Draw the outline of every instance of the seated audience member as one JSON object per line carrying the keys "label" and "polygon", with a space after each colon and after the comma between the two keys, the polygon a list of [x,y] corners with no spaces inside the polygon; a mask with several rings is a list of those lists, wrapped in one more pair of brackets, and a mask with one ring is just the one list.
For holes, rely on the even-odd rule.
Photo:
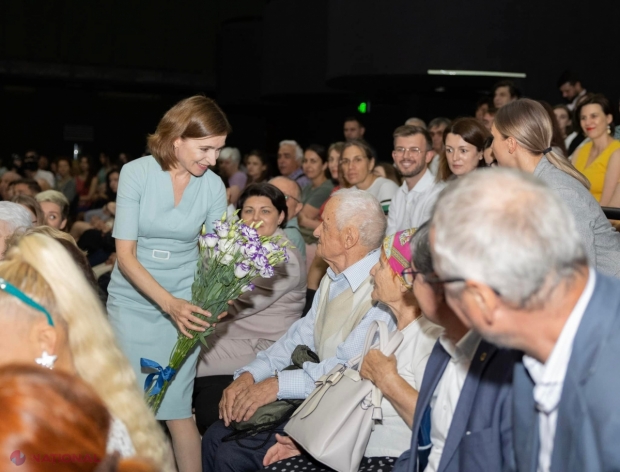
{"label": "seated audience member", "polygon": [[247,171],[248,180],[246,185],[268,181],[270,177],[270,168],[269,163],[265,155],[260,151],[254,150],[250,152],[245,160],[245,164]]}
{"label": "seated audience member", "polygon": [[425,121],[419,118],[415,117],[410,117],[412,118],[407,119],[405,123],[404,122],[405,125],[414,126],[420,127],[426,129],[427,127]]}
{"label": "seated audience member", "polygon": [[28,195],[17,195],[11,199],[11,202],[16,203],[20,205],[27,210],[31,218],[32,226],[39,226],[45,224],[45,216],[43,211],[40,205],[36,199]]}
{"label": "seated audience member", "polygon": [[495,116],[497,112],[497,108],[493,107],[490,107],[485,113],[482,120],[483,124],[488,131],[490,132],[492,127]]}
{"label": "seated audience member", "polygon": [[343,151],[341,160],[344,177],[353,188],[366,191],[375,197],[380,203],[386,215],[388,214],[392,199],[398,190],[398,186],[393,182],[382,177],[378,177],[372,172],[375,165],[375,159],[370,148],[364,141],[358,140],[346,141]]}
{"label": "seated audience member", "polygon": [[120,176],[120,172],[116,169],[112,169],[106,176],[105,184],[102,185],[104,192],[96,194],[96,200],[93,204],[94,209],[86,211],[84,215],[84,222],[91,225],[91,227],[96,227],[99,222],[105,222],[113,218],[115,211],[111,212],[110,203],[113,203],[114,208],[117,197],[118,185]]}
{"label": "seated audience member", "polygon": [[587,91],[583,86],[579,78],[568,70],[563,72],[557,82],[557,87],[562,95],[567,104],[567,108],[571,111],[575,110],[581,98],[586,95]]}
{"label": "seated audience member", "polygon": [[565,147],[567,150],[567,156],[568,154],[568,149],[572,141],[577,135],[577,131],[573,131],[572,121],[572,113],[565,104],[558,104],[553,107],[554,113],[564,140]]}
{"label": "seated audience member", "polygon": [[13,195],[9,191],[10,183],[11,183],[22,178],[18,173],[9,170],[9,171],[5,172],[0,179],[0,196],[3,201],[9,201]]}
{"label": "seated audience member", "polygon": [[451,179],[458,178],[480,167],[486,167],[486,163],[483,156],[485,147],[485,142],[491,135],[481,123],[474,118],[468,117],[455,120],[444,130],[444,151],[441,156],[437,178],[438,181],[447,181]]}
{"label": "seated audience member", "polygon": [[484,96],[477,101],[474,116],[479,122],[483,123],[484,116],[493,105],[493,98],[486,96]]}
{"label": "seated audience member", "polygon": [[0,365],[18,362],[42,365],[79,376],[97,392],[115,419],[117,450],[124,456],[136,455],[150,459],[165,470],[173,470],[168,445],[152,414],[145,404],[130,365],[117,346],[105,313],[95,293],[69,255],[58,242],[41,234],[31,234],[21,238],[7,253],[4,261],[0,262],[0,276],[10,289],[0,287],[0,330],[6,337],[0,345]]}
{"label": "seated audience member", "polygon": [[520,98],[521,94],[519,90],[511,80],[502,80],[494,85],[492,94],[493,98],[493,105],[495,109],[499,109],[507,104],[512,102]]}
{"label": "seated audience member", "polygon": [[411,448],[400,457],[394,468],[395,472],[416,470],[456,472],[460,471],[495,472],[514,469],[511,422],[512,417],[511,390],[513,368],[520,355],[518,351],[500,349],[482,339],[478,333],[469,329],[460,318],[458,306],[453,309],[449,295],[443,285],[449,281],[437,280],[429,239],[429,226],[426,222],[415,235],[412,242],[413,262],[413,291],[425,317],[445,329],[431,352],[418,398],[412,429]]}
{"label": "seated audience member", "polygon": [[32,227],[32,218],[29,212],[22,206],[16,203],[8,202],[0,202],[0,259],[1,261],[4,257],[7,241],[18,230],[27,229]]}
{"label": "seated audience member", "polygon": [[71,162],[68,158],[64,157],[57,158],[58,177],[56,181],[55,189],[63,193],[67,200],[72,203],[77,195],[76,190],[76,182],[72,175]]}
{"label": "seated audience member", "polygon": [[[414,230],[406,230],[385,238],[379,260],[370,272],[373,279],[372,299],[387,306],[397,320],[397,327],[404,335],[403,341],[391,357],[387,357],[377,350],[371,350],[362,362],[361,376],[372,381],[383,393],[381,407],[383,418],[372,430],[359,470],[365,471],[380,470],[389,472],[397,458],[410,447],[412,421],[427,362],[441,329],[423,317],[412,290],[413,274],[409,264],[411,257],[410,240]],[[266,453],[263,463],[273,471],[304,470],[331,470],[313,460],[288,437],[278,437],[278,442]]]}
{"label": "seated audience member", "polygon": [[576,169],[580,171],[590,182],[590,191],[601,206],[607,206],[615,189],[617,184],[620,180],[620,142],[613,138],[614,131],[613,114],[609,101],[601,94],[585,96],[578,104],[575,113],[587,138],[591,139],[573,153],[572,161]]}
{"label": "seated audience member", "polygon": [[[315,232],[319,240],[317,254],[325,259],[330,267],[318,290],[309,314],[292,325],[284,336],[269,348],[258,353],[255,360],[235,373],[235,381],[225,390],[219,405],[221,420],[212,425],[203,437],[203,471],[235,470],[240,471],[254,471],[260,469],[265,453],[275,442],[272,432],[283,432],[283,424],[274,430],[243,439],[243,446],[234,441],[222,442],[222,438],[232,433],[228,427],[231,421],[249,420],[258,408],[279,399],[303,399],[313,391],[316,380],[331,370],[334,366],[360,354],[368,327],[375,320],[383,320],[392,330],[394,326],[391,315],[385,308],[371,306],[372,278],[368,273],[379,259],[379,247],[384,237],[385,217],[376,199],[366,192],[354,189],[340,190],[329,200],[323,216],[324,220]],[[319,356],[320,363],[307,362],[299,370],[283,370],[291,364],[291,356],[297,345],[305,345]]]}
{"label": "seated audience member", "polygon": [[50,171],[39,169],[39,157],[36,151],[30,150],[25,153],[23,161],[22,169],[26,178],[35,180],[40,185],[42,189],[46,190],[54,187],[55,183],[55,177]]}
{"label": "seated audience member", "polygon": [[84,212],[89,209],[97,191],[98,181],[96,174],[95,174],[90,161],[90,157],[86,155],[82,155],[79,160],[77,174],[75,178],[76,191],[78,196],[78,204],[77,209],[79,213]]}
{"label": "seated audience member", "polygon": [[418,227],[430,218],[434,203],[439,193],[446,184],[440,182],[436,182],[435,175],[428,170],[428,166],[434,154],[431,137],[427,131],[422,128],[404,125],[397,128],[393,133],[394,143],[394,149],[392,155],[396,168],[405,181],[395,193],[388,218],[387,234],[391,234],[404,229]]}
{"label": "seated audience member", "polygon": [[448,118],[440,117],[434,119],[429,122],[428,131],[432,141],[432,146],[435,153],[433,159],[428,165],[429,170],[435,175],[437,175],[439,166],[440,156],[443,151],[443,138],[446,127],[449,126],[451,121]]}
{"label": "seated audience member", "polygon": [[16,180],[10,183],[9,186],[12,197],[19,195],[28,195],[34,197],[43,190],[41,187],[34,179],[24,178],[22,179]]}
{"label": "seated audience member", "polygon": [[[342,188],[349,188],[350,186],[344,177],[344,173],[342,171],[341,157],[345,146],[345,142],[337,142],[330,145],[328,149],[328,167],[332,182],[333,182],[334,186],[331,192],[330,196],[334,193]],[[327,200],[321,205],[320,212],[320,216],[321,218],[325,206],[327,202]]]}
{"label": "seated audience member", "polygon": [[545,183],[567,203],[577,225],[577,231],[581,236],[590,264],[606,275],[620,277],[620,233],[616,232],[605,216],[600,206],[588,190],[588,181],[568,160],[554,153],[551,147],[552,125],[548,114],[539,103],[528,99],[521,99],[506,106],[498,112],[493,128],[493,153],[500,166],[516,168],[534,175]]}
{"label": "seated audience member", "polygon": [[306,244],[314,246],[314,250],[309,251],[309,257],[313,258],[316,247],[316,239],[313,233],[320,223],[320,208],[328,199],[334,187],[334,185],[328,174],[328,158],[327,153],[324,147],[316,144],[312,144],[305,150],[302,165],[303,170],[305,175],[310,179],[311,183],[302,188],[301,200],[303,204],[303,208],[299,214],[299,223],[301,232]]}
{"label": "seated audience member", "polygon": [[310,183],[310,180],[305,176],[301,167],[303,156],[303,150],[296,141],[290,140],[285,140],[280,142],[280,144],[277,156],[277,166],[282,176],[287,177],[294,181],[302,188]]}
{"label": "seated audience member", "polygon": [[[218,404],[224,390],[233,380],[233,374],[254,360],[258,352],[266,349],[285,334],[293,323],[300,318],[305,304],[306,282],[306,272],[305,261],[298,250],[289,246],[287,249],[289,260],[274,267],[275,275],[270,278],[257,278],[252,281],[255,288],[236,299],[228,310],[228,316],[218,324],[209,342],[209,348],[202,351],[197,370],[197,379],[194,385],[194,405],[197,424],[201,434],[218,419]],[[280,244],[290,243],[282,229],[286,222],[287,207],[285,196],[279,189],[267,182],[249,185],[239,198],[240,217],[248,224],[262,222],[257,231],[260,236],[281,236]]]}
{"label": "seated audience member", "polygon": [[106,184],[107,186],[107,175],[114,169],[114,165],[112,163],[110,156],[105,152],[101,152],[99,155],[99,163],[100,167],[96,175],[97,177],[97,181],[99,186]]}
{"label": "seated audience member", "polygon": [[[0,368],[0,401],[3,411],[3,420],[0,424],[0,453],[11,460],[24,458],[27,471],[40,472],[51,470],[71,470],[77,472],[121,471],[154,472],[158,470],[150,464],[137,459],[112,460],[118,431],[106,407],[91,387],[77,377],[61,371],[53,371],[32,365],[16,364]],[[66,456],[82,459],[68,461]],[[41,460],[46,455],[53,459]],[[14,461],[15,466],[25,465]]]}
{"label": "seated audience member", "polygon": [[241,154],[238,148],[226,147],[220,151],[218,159],[219,168],[222,179],[228,181],[229,197],[229,203],[236,206],[240,195],[245,187],[248,179],[247,175],[239,170],[241,159]]}
{"label": "seated audience member", "polygon": [[379,177],[385,178],[394,182],[396,185],[401,186],[402,182],[397,172],[393,163],[383,162],[378,162],[375,166],[372,173]]}
{"label": "seated audience member", "polygon": [[553,109],[549,103],[543,100],[537,100],[543,107],[547,113],[552,124],[552,134],[551,145],[552,149],[556,154],[566,158],[568,158],[568,153],[566,147],[564,143],[564,136],[561,128]]}
{"label": "seated audience member", "polygon": [[64,194],[55,190],[47,190],[37,195],[36,200],[40,205],[44,215],[44,224],[63,231],[66,227],[69,215],[69,209],[70,205]]}
{"label": "seated audience member", "polygon": [[304,241],[299,226],[297,217],[303,207],[301,200],[301,190],[298,184],[294,181],[286,177],[279,176],[272,179],[268,182],[283,192],[286,199],[287,211],[287,216],[286,225],[284,228],[284,232],[287,238],[300,253],[305,261],[306,255],[306,250]]}
{"label": "seated audience member", "polygon": [[570,204],[533,176],[505,169],[494,169],[487,172],[473,173],[447,189],[438,201],[432,222],[434,262],[438,275],[444,280],[448,301],[468,324],[491,343],[524,351],[523,359],[515,365],[513,384],[513,440],[517,471],[598,472],[616,470],[620,462],[620,449],[616,446],[620,433],[620,421],[616,413],[620,408],[620,399],[617,395],[620,323],[620,281],[606,276],[589,267],[581,236],[568,208]]}

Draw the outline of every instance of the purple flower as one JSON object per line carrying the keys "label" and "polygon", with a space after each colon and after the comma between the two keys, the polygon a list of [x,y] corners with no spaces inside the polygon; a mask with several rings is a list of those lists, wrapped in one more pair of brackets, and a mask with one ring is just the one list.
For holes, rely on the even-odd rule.
{"label": "purple flower", "polygon": [[252,244],[244,244],[241,249],[242,254],[247,257],[251,258],[257,254],[258,253],[258,249],[256,245]]}
{"label": "purple flower", "polygon": [[235,264],[235,268],[234,272],[235,276],[236,277],[240,279],[244,277],[249,273],[251,269],[250,265],[244,262],[240,262]]}
{"label": "purple flower", "polygon": [[215,230],[217,234],[220,238],[226,238],[230,229],[230,224],[227,222],[216,221],[214,225]]}
{"label": "purple flower", "polygon": [[255,267],[259,269],[259,270],[269,265],[268,259],[263,255],[262,254],[258,254],[253,257],[252,258],[252,262],[254,263]]}
{"label": "purple flower", "polygon": [[259,273],[261,277],[266,278],[270,278],[274,276],[274,271],[273,266],[272,266],[268,264],[266,265],[260,269]]}
{"label": "purple flower", "polygon": [[287,264],[289,261],[289,255],[287,249],[283,247],[282,249],[284,258],[284,260]]}
{"label": "purple flower", "polygon": [[249,240],[252,241],[258,240],[258,234],[256,230],[246,225],[241,225],[241,234]]}
{"label": "purple flower", "polygon": [[242,293],[244,292],[253,291],[255,287],[254,284],[250,283],[249,284],[241,288]]}
{"label": "purple flower", "polygon": [[199,242],[201,247],[206,247],[211,248],[215,247],[219,239],[217,235],[212,233],[208,233],[203,235],[199,237]]}

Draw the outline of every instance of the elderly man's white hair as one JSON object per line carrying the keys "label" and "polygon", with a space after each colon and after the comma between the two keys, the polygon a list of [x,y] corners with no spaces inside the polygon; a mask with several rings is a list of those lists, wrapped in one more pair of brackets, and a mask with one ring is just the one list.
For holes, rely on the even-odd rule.
{"label": "elderly man's white hair", "polygon": [[30,228],[32,225],[31,215],[26,209],[17,203],[2,201],[0,203],[0,221],[4,222],[8,226],[8,230],[13,232],[18,229],[23,228]]}
{"label": "elderly man's white hair", "polygon": [[[441,194],[436,204],[432,221],[434,232],[434,267],[441,279],[460,278],[479,281],[497,291],[508,304],[521,308],[540,307],[547,293],[559,283],[587,265],[587,256],[571,212],[556,194],[535,177],[516,170],[494,169],[473,172],[451,184]],[[457,290],[458,284],[448,284]]]}
{"label": "elderly man's white hair", "polygon": [[230,147],[226,147],[221,149],[219,156],[219,159],[224,160],[230,160],[232,163],[239,164],[241,159],[241,154],[238,148]]}
{"label": "elderly man's white hair", "polygon": [[387,225],[387,221],[382,208],[378,200],[368,192],[353,188],[349,189],[340,189],[331,196],[338,199],[338,205],[335,212],[338,230],[342,230],[346,226],[354,226],[359,230],[361,244],[365,247],[372,249],[378,248],[381,244],[384,238]]}
{"label": "elderly man's white hair", "polygon": [[303,158],[303,150],[299,144],[295,141],[293,140],[284,140],[279,143],[279,147],[286,145],[293,146],[295,149],[295,155],[296,161],[301,162]]}

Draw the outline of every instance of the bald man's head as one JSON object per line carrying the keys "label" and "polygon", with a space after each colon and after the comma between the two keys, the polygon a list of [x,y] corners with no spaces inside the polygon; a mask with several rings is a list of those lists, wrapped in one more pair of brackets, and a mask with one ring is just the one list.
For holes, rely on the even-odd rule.
{"label": "bald man's head", "polygon": [[303,207],[301,200],[301,189],[298,183],[284,176],[279,176],[270,180],[269,183],[273,185],[285,194],[288,211],[288,220],[290,220],[298,215],[301,211]]}

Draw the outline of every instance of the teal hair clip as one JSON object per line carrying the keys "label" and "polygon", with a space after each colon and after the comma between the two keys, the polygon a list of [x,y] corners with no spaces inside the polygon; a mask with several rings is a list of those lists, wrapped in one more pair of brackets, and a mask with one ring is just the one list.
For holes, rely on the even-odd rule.
{"label": "teal hair clip", "polygon": [[5,292],[17,298],[29,306],[45,314],[49,325],[53,327],[54,323],[51,315],[46,308],[36,302],[31,298],[23,292],[16,287],[0,277],[0,289]]}

